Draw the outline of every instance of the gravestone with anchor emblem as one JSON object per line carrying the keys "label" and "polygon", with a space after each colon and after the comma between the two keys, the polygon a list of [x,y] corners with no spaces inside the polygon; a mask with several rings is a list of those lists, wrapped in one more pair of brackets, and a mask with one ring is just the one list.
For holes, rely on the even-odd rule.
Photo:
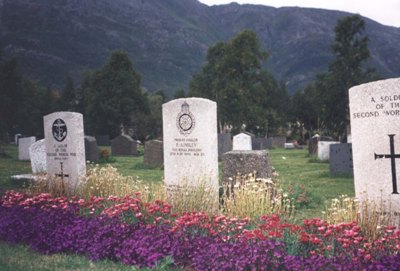
{"label": "gravestone with anchor emblem", "polygon": [[164,179],[166,186],[171,190],[184,186],[196,187],[203,186],[210,190],[209,194],[210,198],[210,204],[217,208],[218,200],[218,149],[217,126],[217,118],[216,114],[217,106],[215,102],[206,99],[198,98],[175,99],[163,105],[163,129],[164,151]]}
{"label": "gravestone with anchor emblem", "polygon": [[399,221],[400,197],[398,189],[400,162],[400,78],[377,81],[361,85],[349,89],[350,112],[352,143],[354,175],[356,197],[362,200],[366,199],[374,201],[379,207],[383,201],[383,212],[391,211],[393,222]]}
{"label": "gravestone with anchor emblem", "polygon": [[75,193],[86,174],[85,150],[84,141],[83,119],[82,114],[73,112],[57,112],[44,116],[44,127],[47,167],[47,171],[50,178],[60,182],[63,187],[71,194]]}

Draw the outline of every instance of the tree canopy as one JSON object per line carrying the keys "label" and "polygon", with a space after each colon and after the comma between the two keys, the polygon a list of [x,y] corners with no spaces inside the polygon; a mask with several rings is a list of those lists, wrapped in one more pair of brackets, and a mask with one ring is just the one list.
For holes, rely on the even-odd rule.
{"label": "tree canopy", "polygon": [[365,23],[359,15],[355,15],[339,19],[335,28],[335,40],[331,47],[332,52],[336,58],[329,65],[328,72],[317,75],[315,81],[309,85],[302,91],[295,95],[294,98],[297,102],[293,103],[297,118],[304,123],[305,127],[311,130],[317,129],[331,135],[346,140],[346,135],[349,131],[350,120],[349,115],[349,101],[348,90],[352,87],[364,83],[378,79],[377,74],[372,69],[366,68],[366,63],[370,55],[368,47],[368,38],[364,33],[365,27]]}
{"label": "tree canopy", "polygon": [[144,114],[148,113],[148,104],[145,100],[146,98],[140,87],[140,75],[134,70],[133,65],[127,54],[121,51],[115,51],[101,69],[86,74],[82,83],[83,99],[85,114],[85,125],[89,133],[96,134],[108,134],[114,137],[120,134],[121,127],[128,128],[134,126],[138,130],[138,124],[135,114]]}
{"label": "tree canopy", "polygon": [[[283,109],[280,104],[282,100],[287,98],[286,91],[284,87],[278,84],[275,80],[267,71],[261,68],[268,56],[267,52],[261,50],[260,42],[254,32],[249,30],[246,30],[239,33],[227,43],[220,42],[209,48],[206,59],[206,63],[198,73],[194,75],[189,88],[189,96],[203,97],[216,101],[218,105],[218,119],[220,131],[227,127],[231,126],[233,131],[237,132],[244,128],[247,130],[257,134],[264,134],[276,124],[274,122],[280,122],[278,115],[282,116],[279,111]],[[272,102],[273,98],[277,101]]]}

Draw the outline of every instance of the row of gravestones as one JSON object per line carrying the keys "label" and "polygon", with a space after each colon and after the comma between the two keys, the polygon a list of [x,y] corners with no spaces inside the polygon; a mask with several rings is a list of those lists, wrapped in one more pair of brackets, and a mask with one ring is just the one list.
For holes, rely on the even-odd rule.
{"label": "row of gravestones", "polygon": [[[351,128],[352,134],[352,148],[354,167],[354,177],[356,197],[362,200],[366,199],[384,203],[385,212],[395,210],[394,215],[398,217],[398,210],[400,206],[400,195],[398,191],[397,178],[400,174],[397,162],[400,157],[396,150],[400,136],[400,125],[398,125],[400,116],[400,79],[388,79],[354,87],[349,90]],[[205,99],[195,98],[173,100],[163,105],[163,125],[164,179],[167,187],[180,187],[185,181],[192,186],[197,186],[201,183],[205,184],[212,189],[210,193],[212,204],[218,205],[218,139],[217,130],[216,103]],[[72,191],[79,183],[79,177],[85,175],[84,140],[82,115],[77,113],[69,113],[57,112],[44,117],[46,155],[49,175],[64,178]],[[231,163],[235,168],[243,164],[243,158]],[[243,153],[252,151],[232,151]]]}
{"label": "row of gravestones", "polygon": [[334,138],[315,135],[309,140],[308,147],[308,151],[309,155],[315,155],[321,161],[329,161],[329,165],[330,175],[334,176],[343,175],[353,175],[352,143],[341,143],[332,139]]}

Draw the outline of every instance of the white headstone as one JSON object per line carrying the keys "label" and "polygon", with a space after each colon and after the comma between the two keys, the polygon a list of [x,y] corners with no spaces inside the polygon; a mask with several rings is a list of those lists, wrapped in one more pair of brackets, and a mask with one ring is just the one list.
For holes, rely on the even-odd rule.
{"label": "white headstone", "polygon": [[83,119],[82,114],[71,112],[56,112],[51,114],[44,116],[44,127],[47,162],[47,167],[48,175],[52,177],[59,177],[63,182],[70,193],[74,193],[75,192],[86,173]]}
{"label": "white headstone", "polygon": [[165,183],[168,188],[180,187],[184,185],[188,185],[194,187],[201,185],[211,189],[210,197],[213,207],[218,206],[218,150],[217,127],[217,106],[215,102],[206,99],[198,98],[185,98],[173,100],[167,103],[163,104],[163,129],[164,151],[164,173]]}
{"label": "white headstone", "polygon": [[23,138],[19,138],[18,143],[18,151],[19,149],[18,156],[19,160],[30,160],[29,149],[30,146],[34,143],[35,143],[36,139],[35,137],[27,137]]}
{"label": "white headstone", "polygon": [[335,144],[341,143],[337,141],[318,141],[318,148],[317,155],[318,159],[322,161],[326,161],[329,160],[330,149],[330,145]]}
{"label": "white headstone", "polygon": [[248,135],[244,133],[240,133],[240,134],[234,136],[233,139],[233,146],[232,150],[252,150],[252,141],[251,136]]}
{"label": "white headstone", "polygon": [[32,173],[47,173],[46,151],[45,144],[45,139],[43,139],[37,141],[33,144],[30,146],[29,150],[31,161]]}
{"label": "white headstone", "polygon": [[294,143],[284,143],[284,148],[287,149],[294,149],[295,147]]}
{"label": "white headstone", "polygon": [[381,200],[385,201],[386,208],[391,201],[391,210],[397,212],[400,208],[399,180],[400,172],[400,78],[383,80],[361,85],[349,89],[350,112],[353,158],[354,176],[356,197],[362,200],[366,197],[380,205]]}

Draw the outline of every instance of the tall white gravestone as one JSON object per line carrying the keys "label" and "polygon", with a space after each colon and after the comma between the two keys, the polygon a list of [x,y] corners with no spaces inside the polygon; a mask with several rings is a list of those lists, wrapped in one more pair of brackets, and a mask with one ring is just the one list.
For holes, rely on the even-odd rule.
{"label": "tall white gravestone", "polygon": [[349,91],[350,111],[354,175],[356,197],[362,200],[366,198],[373,200],[379,205],[382,199],[385,201],[386,211],[391,204],[391,209],[397,217],[394,219],[398,220],[398,213],[400,206],[400,189],[399,185],[400,169],[400,78],[378,81],[353,87]]}
{"label": "tall white gravestone", "polygon": [[205,186],[211,190],[210,196],[212,204],[216,207],[218,203],[218,149],[217,126],[217,106],[215,102],[201,98],[186,98],[182,99],[177,99],[164,104],[162,109],[163,115],[164,164],[164,177],[167,188],[181,187],[187,185],[192,187]]}
{"label": "tall white gravestone", "polygon": [[83,115],[79,113],[71,112],[56,112],[51,114],[44,116],[44,128],[47,164],[47,172],[50,177],[57,177],[62,180],[62,181],[70,193],[74,193],[78,188],[78,187],[86,173],[85,149],[84,142]]}
{"label": "tall white gravestone", "polygon": [[244,133],[240,133],[240,134],[234,136],[233,139],[233,145],[232,150],[252,150],[252,137]]}

